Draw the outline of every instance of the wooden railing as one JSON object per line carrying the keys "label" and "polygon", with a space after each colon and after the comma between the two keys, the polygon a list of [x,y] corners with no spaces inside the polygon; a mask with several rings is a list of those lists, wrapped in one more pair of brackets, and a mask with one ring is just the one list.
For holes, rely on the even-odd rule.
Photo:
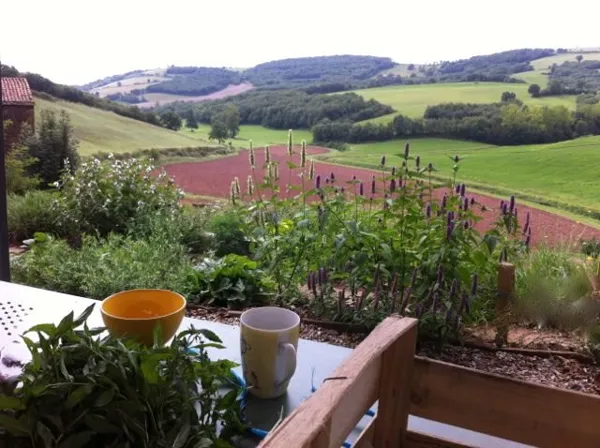
{"label": "wooden railing", "polygon": [[407,430],[408,414],[494,436],[540,447],[600,447],[600,397],[542,386],[414,356],[416,340],[417,321],[409,318],[390,317],[385,320],[355,349],[351,355],[319,389],[268,435],[260,446],[266,448],[339,448],[367,410],[377,401],[377,413],[353,445],[357,447],[464,447],[460,443]]}

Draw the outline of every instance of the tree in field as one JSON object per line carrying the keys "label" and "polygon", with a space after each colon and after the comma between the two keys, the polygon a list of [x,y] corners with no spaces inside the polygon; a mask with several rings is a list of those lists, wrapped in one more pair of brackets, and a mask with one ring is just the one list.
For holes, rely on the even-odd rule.
{"label": "tree in field", "polygon": [[225,122],[223,115],[215,115],[211,120],[211,129],[209,135],[209,140],[216,140],[220,143],[223,143],[228,137],[229,131]]}
{"label": "tree in field", "polygon": [[411,71],[415,69],[415,65],[411,63],[411,65],[410,63],[407,67],[407,70]]}
{"label": "tree in field", "polygon": [[516,98],[516,94],[513,92],[506,91],[501,94],[501,102],[507,103],[508,102],[514,101]]}
{"label": "tree in field", "polygon": [[240,114],[238,106],[234,105],[230,105],[224,112],[224,122],[228,132],[229,137],[235,138],[239,132],[240,120]]}
{"label": "tree in field", "polygon": [[180,116],[176,113],[172,111],[164,111],[160,116],[160,120],[164,127],[173,130],[179,130],[182,126],[182,120]]}
{"label": "tree in field", "polygon": [[23,137],[23,143],[27,149],[29,156],[35,159],[35,163],[30,166],[30,174],[39,177],[42,187],[47,186],[59,180],[61,174],[66,168],[73,173],[79,164],[78,147],[78,142],[75,138],[69,115],[63,110],[58,117],[53,111],[43,110],[41,116],[41,120],[38,124],[38,134],[31,133]]}
{"label": "tree in field", "polygon": [[539,97],[541,90],[540,86],[537,84],[531,84],[528,89],[528,93],[533,97]]}
{"label": "tree in field", "polygon": [[583,60],[583,55],[577,55],[576,58],[577,61],[580,62]]}
{"label": "tree in field", "polygon": [[198,127],[198,122],[196,116],[196,115],[193,109],[189,109],[185,116],[186,126],[190,129],[197,129]]}

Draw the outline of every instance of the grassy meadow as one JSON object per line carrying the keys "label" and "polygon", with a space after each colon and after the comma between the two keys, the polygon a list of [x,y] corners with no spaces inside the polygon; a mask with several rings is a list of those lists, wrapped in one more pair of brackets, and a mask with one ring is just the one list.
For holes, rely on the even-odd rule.
{"label": "grassy meadow", "polygon": [[[546,198],[566,204],[574,204],[596,210],[600,210],[600,185],[597,168],[600,164],[600,135],[550,144],[500,147],[473,142],[431,138],[415,139],[411,141],[411,150],[414,155],[420,155],[423,163],[432,162],[438,170],[437,175],[446,176],[451,174],[452,162],[449,157],[457,154],[464,158],[458,174],[458,178],[471,183],[537,198]],[[327,155],[327,160],[335,163],[373,167],[377,167],[382,155],[386,155],[388,166],[396,165],[400,167],[404,141],[398,140],[385,142],[355,145],[345,152],[333,152]]]}
{"label": "grassy meadow", "polygon": [[[509,91],[515,92],[518,98],[527,104],[538,105],[563,105],[571,109],[575,108],[575,96],[561,96],[555,97],[533,98],[527,93],[528,84],[488,83],[439,83],[437,84],[405,85],[358,90],[353,91],[367,99],[372,98],[380,102],[391,106],[403,115],[415,118],[422,117],[427,106],[450,102],[477,103],[486,103],[499,102],[502,92]],[[367,121],[384,123],[392,120],[395,114],[390,114]]]}
{"label": "grassy meadow", "polygon": [[156,148],[207,146],[208,142],[200,138],[173,131],[121,116],[114,113],[86,106],[81,104],[62,101],[50,101],[43,99],[35,98],[35,105],[36,119],[39,123],[41,111],[48,110],[59,112],[64,109],[70,116],[75,135],[80,143],[79,147],[81,155],[90,155],[97,152],[111,152],[115,153],[135,151],[139,149]]}
{"label": "grassy meadow", "polygon": [[[229,139],[234,147],[245,148],[249,148],[249,141],[252,140],[254,146],[257,147],[268,145],[283,145],[287,143],[288,135],[288,130],[279,130],[267,128],[259,125],[241,125],[239,135],[234,139]],[[192,131],[184,127],[179,133],[183,135],[190,136],[204,140],[208,140],[210,129],[210,125],[206,124],[200,124],[198,129]],[[309,144],[312,140],[312,133],[308,130],[294,130],[294,143],[299,144],[302,140],[306,140]]]}

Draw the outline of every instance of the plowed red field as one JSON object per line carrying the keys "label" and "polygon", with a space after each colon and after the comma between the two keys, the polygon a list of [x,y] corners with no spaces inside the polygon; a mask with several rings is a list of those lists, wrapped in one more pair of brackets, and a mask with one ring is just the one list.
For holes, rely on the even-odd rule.
{"label": "plowed red field", "polygon": [[[246,189],[247,176],[251,173],[247,150],[243,150],[234,156],[203,162],[174,164],[165,166],[167,172],[186,193],[218,197],[229,197],[231,182],[235,176],[239,178],[242,190]],[[530,213],[533,232],[532,243],[554,245],[561,242],[576,243],[582,238],[600,237],[600,230],[551,213],[520,205],[518,211],[522,222],[526,214]],[[351,180],[354,175],[368,186],[373,175],[379,174],[373,170],[317,163],[314,171],[324,179],[333,173],[337,181],[341,183]],[[289,160],[284,146],[271,147],[271,159],[279,164],[281,191],[284,192],[290,178],[292,184],[300,184],[301,180],[297,175],[291,174],[285,162]],[[467,195],[473,198],[489,210],[481,213],[483,219],[477,226],[481,231],[490,226],[498,215],[499,199],[477,194],[469,194],[467,189]],[[255,162],[258,181],[262,182],[264,171],[262,167],[265,160],[264,150],[257,149]],[[316,147],[308,147],[308,160],[313,155],[324,153],[327,149]],[[299,164],[299,149],[295,148],[293,163]],[[444,193],[439,190],[435,192],[439,199]],[[289,195],[296,195],[297,191],[290,191]]]}

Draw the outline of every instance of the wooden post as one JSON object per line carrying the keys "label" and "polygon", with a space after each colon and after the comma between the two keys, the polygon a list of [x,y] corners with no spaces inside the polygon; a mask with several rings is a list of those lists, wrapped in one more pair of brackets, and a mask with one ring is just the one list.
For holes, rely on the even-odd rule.
{"label": "wooden post", "polygon": [[405,442],[410,404],[410,387],[412,376],[417,335],[417,325],[408,329],[402,338],[396,340],[382,355],[382,369],[379,381],[379,398],[377,415],[374,432],[374,447],[393,448],[405,446]]}
{"label": "wooden post", "polygon": [[497,332],[495,342],[498,347],[505,345],[508,341],[509,307],[514,295],[515,285],[515,265],[506,262],[502,262],[499,267],[498,274],[498,294],[496,302],[496,310]]}
{"label": "wooden post", "polygon": [[6,148],[4,148],[4,113],[2,95],[2,84],[1,61],[0,63],[0,281],[10,282],[10,263],[8,232],[7,203],[6,168],[5,163]]}

